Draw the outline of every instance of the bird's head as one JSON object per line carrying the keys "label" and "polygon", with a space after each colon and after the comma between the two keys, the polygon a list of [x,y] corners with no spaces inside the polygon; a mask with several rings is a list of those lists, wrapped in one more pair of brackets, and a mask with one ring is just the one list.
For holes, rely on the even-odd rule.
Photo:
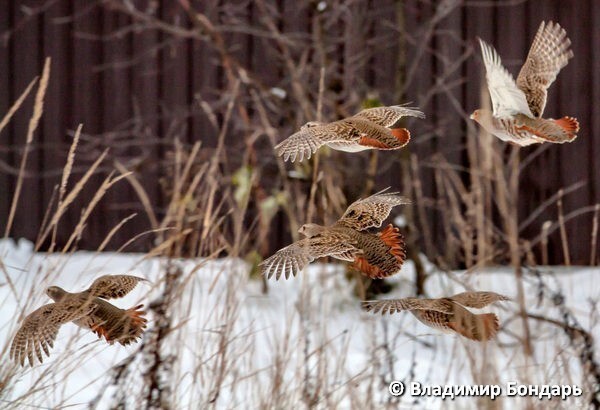
{"label": "bird's head", "polygon": [[49,297],[55,301],[59,301],[65,296],[66,292],[61,288],[57,286],[51,286],[46,289],[46,293]]}
{"label": "bird's head", "polygon": [[491,111],[487,109],[476,109],[470,116],[470,118],[478,123],[483,127],[491,133],[494,128],[493,115]]}
{"label": "bird's head", "polygon": [[325,228],[321,226],[316,224],[310,223],[302,225],[299,229],[298,232],[305,236],[309,238],[311,238],[317,235],[323,231],[324,229]]}
{"label": "bird's head", "polygon": [[489,109],[481,108],[473,111],[473,112],[470,116],[470,118],[480,123],[483,122],[487,122],[492,120],[493,116],[492,112]]}

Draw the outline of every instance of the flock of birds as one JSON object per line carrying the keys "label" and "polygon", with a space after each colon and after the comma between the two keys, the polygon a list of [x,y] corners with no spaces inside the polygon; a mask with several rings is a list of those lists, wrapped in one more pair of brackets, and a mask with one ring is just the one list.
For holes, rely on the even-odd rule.
{"label": "flock of birds", "polygon": [[[479,38],[493,110],[476,109],[470,117],[490,133],[507,142],[521,146],[546,142],[557,143],[572,142],[576,137],[580,126],[575,118],[546,119],[542,117],[549,87],[559,72],[573,56],[565,30],[555,23],[542,22],[536,34],[526,60],[516,81],[502,65],[500,58],[493,47]],[[394,206],[410,204],[409,200],[393,192],[384,190],[351,204],[339,220],[330,226],[305,224],[298,231],[306,237],[283,248],[261,263],[262,272],[267,278],[296,276],[308,264],[318,258],[327,256],[351,262],[358,271],[371,278],[385,278],[397,273],[406,259],[404,239],[398,228],[390,224],[378,233],[371,230],[381,227]],[[116,307],[105,300],[124,296],[145,279],[128,275],[106,275],[95,280],[87,291],[71,294],[56,286],[49,287],[45,293],[55,302],[43,306],[27,316],[15,335],[9,355],[20,364],[42,362],[44,353],[48,356],[62,324],[70,322],[92,331],[111,344],[115,342],[126,345],[140,338],[147,324],[140,306],[125,310]],[[323,145],[346,152],[356,152],[369,149],[398,150],[410,142],[410,132],[398,124],[403,117],[426,118],[420,110],[403,105],[366,109],[353,116],[329,123],[310,122],[275,147],[277,154],[292,162],[308,159]],[[511,299],[497,293],[472,291],[437,299],[410,298],[361,302],[365,310],[375,313],[394,313],[408,310],[425,325],[439,329],[454,332],[474,341],[487,341],[495,336],[499,328],[498,318],[494,313],[474,314],[466,308],[480,309],[492,303]]]}

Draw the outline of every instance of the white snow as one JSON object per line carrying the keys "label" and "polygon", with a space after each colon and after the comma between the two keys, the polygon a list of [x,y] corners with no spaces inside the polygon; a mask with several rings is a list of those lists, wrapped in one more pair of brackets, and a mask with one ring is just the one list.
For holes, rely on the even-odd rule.
{"label": "white snow", "polygon": [[[423,408],[478,408],[483,405],[473,397],[442,400],[438,397],[390,397],[387,387],[392,380],[417,381],[425,385],[506,383],[511,380],[529,384],[576,384],[584,390],[583,397],[553,400],[553,405],[574,407],[589,394],[590,387],[585,385],[578,355],[560,327],[529,319],[534,355],[527,359],[517,338],[523,331],[517,304],[503,301],[486,310],[497,313],[503,326],[497,341],[484,345],[428,328],[407,313],[384,317],[363,312],[353,290],[355,282],[347,279],[343,264],[313,264],[297,278],[268,283],[268,294],[261,293],[261,278],[248,278],[249,266],[239,259],[210,260],[171,260],[181,268],[189,281],[182,295],[176,300],[171,312],[176,329],[169,337],[167,350],[174,355],[168,383],[174,408],[202,408],[212,401],[218,408],[297,407],[310,391],[318,391],[318,408],[382,407]],[[109,345],[71,323],[63,326],[49,358],[32,368],[18,369],[8,359],[10,341],[21,322],[20,311],[28,313],[49,301],[43,290],[52,283],[71,291],[83,290],[99,275],[128,273],[148,278],[154,285],[140,285],[116,305],[127,308],[139,303],[149,304],[160,295],[169,261],[159,258],[145,259],[145,255],[83,252],[66,255],[35,253],[29,241],[1,240],[0,249],[0,376],[12,365],[15,375],[0,392],[0,407],[16,401],[21,406],[88,408],[110,408],[117,390],[111,385],[112,367],[139,350],[142,343],[130,346]],[[549,289],[562,290],[566,305],[583,327],[599,338],[596,303],[600,298],[600,285],[595,279],[600,270],[589,268],[544,268],[541,279]],[[469,273],[461,272],[442,273],[425,260],[430,277],[425,286],[429,297],[449,296],[470,287],[476,290],[492,290],[516,298],[516,278],[509,268],[484,269]],[[546,297],[538,304],[539,280],[527,273],[524,280],[527,311],[562,321],[561,311]],[[147,358],[137,354],[127,380],[131,394],[124,401],[133,408],[143,394],[141,373],[148,367]],[[393,292],[380,298],[413,296],[414,268],[409,261],[391,281],[397,284]],[[507,409],[524,402],[522,398],[497,398]],[[147,342],[155,328],[151,311],[149,327],[143,342]]]}

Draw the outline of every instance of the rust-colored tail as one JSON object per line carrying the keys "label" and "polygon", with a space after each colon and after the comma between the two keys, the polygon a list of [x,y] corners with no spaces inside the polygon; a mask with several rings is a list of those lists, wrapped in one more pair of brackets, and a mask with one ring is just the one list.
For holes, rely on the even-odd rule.
{"label": "rust-colored tail", "polygon": [[373,138],[363,135],[360,139],[358,143],[364,146],[371,147],[383,150],[393,150],[401,148],[405,146],[410,140],[410,132],[405,128],[396,128],[390,130],[392,135],[398,141],[394,141],[394,140],[388,137],[385,142],[381,140]]}
{"label": "rust-colored tail", "polygon": [[143,305],[141,304],[125,311],[125,320],[124,320],[121,334],[118,338],[118,342],[124,345],[135,342],[137,338],[141,336],[147,324],[147,320],[144,316],[146,312],[142,310]]}
{"label": "rust-colored tail", "polygon": [[541,142],[562,143],[571,142],[577,137],[577,133],[579,130],[579,124],[576,118],[566,116],[557,120],[551,119],[538,118],[534,119],[528,119],[525,124],[514,127],[518,130],[523,130],[531,133],[542,140]]}
{"label": "rust-colored tail", "polygon": [[576,137],[576,135],[579,130],[579,124],[577,119],[569,116],[564,117],[553,121],[557,124],[557,125],[561,127],[567,135],[567,139],[571,140]]}
{"label": "rust-colored tail", "polygon": [[100,338],[104,337],[108,343],[112,344],[116,341],[123,345],[127,345],[137,340],[142,334],[147,325],[147,320],[144,316],[145,312],[140,310],[144,305],[138,305],[134,307],[126,310],[115,308],[120,313],[108,315],[100,322],[91,326],[91,328]]}
{"label": "rust-colored tail", "polygon": [[411,136],[411,135],[408,129],[404,128],[394,128],[396,129],[391,129],[392,134],[397,138],[401,145],[402,146],[404,146],[409,143]]}
{"label": "rust-colored tail", "polygon": [[492,313],[487,313],[485,314],[470,314],[457,316],[455,321],[448,323],[448,326],[455,331],[465,337],[475,341],[486,341],[495,337],[499,328],[499,324],[498,317]]}
{"label": "rust-colored tail", "polygon": [[370,278],[375,279],[381,279],[390,275],[386,273],[382,269],[377,266],[370,263],[366,258],[362,256],[355,257],[354,264],[355,268]]}
{"label": "rust-colored tail", "polygon": [[384,243],[390,247],[390,253],[395,256],[398,261],[401,265],[406,259],[406,249],[403,235],[400,232],[398,228],[390,224],[379,233],[380,237]]}
{"label": "rust-colored tail", "polygon": [[379,149],[386,150],[392,149],[392,147],[376,139],[365,136],[362,136],[359,141],[359,144],[365,146],[371,147]]}
{"label": "rust-colored tail", "polygon": [[375,243],[365,247],[362,255],[357,257],[354,262],[356,268],[369,277],[375,279],[381,279],[392,275],[399,271],[406,258],[406,251],[404,239],[398,228],[390,224],[377,235]]}

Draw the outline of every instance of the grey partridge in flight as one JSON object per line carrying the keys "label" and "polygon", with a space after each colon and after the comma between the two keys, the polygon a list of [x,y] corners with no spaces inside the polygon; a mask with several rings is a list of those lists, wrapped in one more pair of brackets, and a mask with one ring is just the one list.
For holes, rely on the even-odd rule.
{"label": "grey partridge in flight", "polygon": [[494,338],[499,328],[498,317],[494,313],[474,314],[464,307],[480,309],[494,302],[512,300],[508,297],[492,292],[465,292],[447,298],[431,299],[409,298],[390,300],[363,301],[363,308],[373,313],[392,314],[404,310],[408,310],[420,321],[427,326],[445,331],[454,332],[474,341],[486,341]]}
{"label": "grey partridge in flight", "polygon": [[369,228],[378,228],[389,215],[393,207],[411,203],[408,199],[392,192],[388,193],[384,190],[367,198],[358,200],[351,204],[340,219],[331,226],[323,226],[315,224],[305,224],[298,231],[307,237],[279,250],[260,264],[263,274],[268,278],[274,276],[277,280],[283,275],[286,279],[297,274],[308,264],[318,258],[328,256],[341,260],[354,262],[354,266],[360,271],[371,278],[384,278],[398,272],[406,258],[406,253],[404,239],[398,229],[391,224],[378,233],[367,232]]}
{"label": "grey partridge in flight", "polygon": [[365,109],[354,115],[331,123],[310,122],[302,126],[300,130],[277,145],[275,149],[278,155],[283,157],[285,161],[301,161],[305,158],[309,159],[321,146],[326,145],[337,150],[349,152],[356,152],[370,149],[387,150],[395,150],[404,147],[410,141],[410,132],[405,128],[399,126],[400,119],[407,116],[422,118],[426,117],[420,110],[404,106],[388,106]]}
{"label": "grey partridge in flight", "polygon": [[32,367],[35,362],[35,356],[41,364],[44,352],[47,357],[56,339],[60,326],[68,322],[73,322],[80,327],[92,330],[100,338],[104,337],[108,343],[112,344],[116,341],[123,345],[128,345],[141,336],[146,326],[147,320],[143,317],[142,304],[126,310],[118,308],[104,299],[121,298],[134,289],[137,283],[146,279],[128,275],[106,275],[100,277],[93,282],[89,289],[78,293],[70,293],[57,286],[47,288],[46,293],[54,302],[43,306],[27,316],[15,336],[10,351],[10,357],[24,366],[26,358]]}
{"label": "grey partridge in flight", "polygon": [[486,77],[493,110],[476,109],[470,117],[490,133],[503,140],[521,146],[545,142],[558,143],[571,142],[576,138],[579,127],[577,119],[566,116],[559,119],[544,119],[542,116],[546,103],[548,87],[553,83],[560,70],[567,65],[569,59],[573,57],[573,53],[570,49],[570,42],[565,31],[559,24],[542,22],[536,34],[526,60],[516,81],[502,65],[500,58],[492,46],[479,39],[486,71]]}

